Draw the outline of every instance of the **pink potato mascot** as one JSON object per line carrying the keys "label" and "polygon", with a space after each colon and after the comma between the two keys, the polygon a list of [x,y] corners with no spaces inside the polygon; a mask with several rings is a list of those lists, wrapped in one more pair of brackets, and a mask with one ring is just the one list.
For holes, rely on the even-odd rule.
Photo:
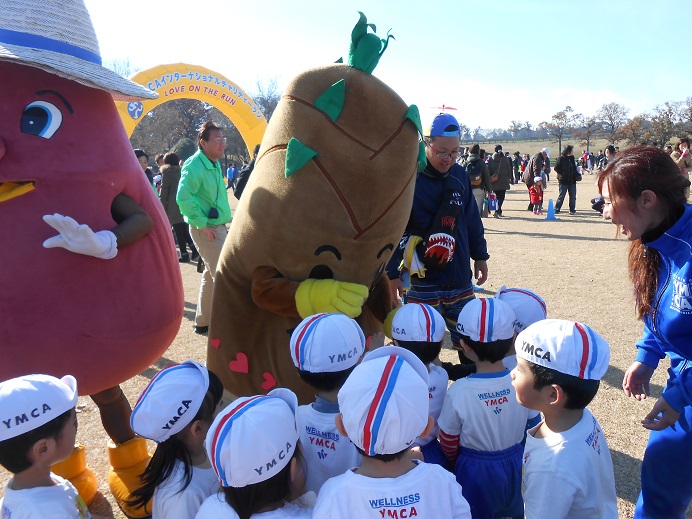
{"label": "pink potato mascot", "polygon": [[[129,426],[130,407],[118,385],[156,362],[173,340],[179,328],[183,310],[182,283],[170,227],[161,206],[134,155],[113,101],[151,98],[157,95],[101,66],[97,41],[83,0],[53,0],[41,1],[12,1],[0,10],[0,228],[4,250],[0,264],[0,380],[31,373],[76,376],[80,393],[90,395],[98,406],[106,432],[110,436],[111,488],[121,506],[149,460],[145,442]],[[71,458],[54,469],[73,480],[87,502],[96,492],[95,480],[85,464],[83,448],[78,448]],[[144,510],[128,510],[124,510],[133,517],[148,515]]]}

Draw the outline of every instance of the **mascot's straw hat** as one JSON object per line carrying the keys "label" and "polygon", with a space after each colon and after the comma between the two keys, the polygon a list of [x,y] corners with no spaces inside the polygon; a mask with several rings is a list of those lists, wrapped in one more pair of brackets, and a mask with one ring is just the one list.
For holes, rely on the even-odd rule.
{"label": "mascot's straw hat", "polygon": [[159,97],[156,93],[115,73],[102,65],[98,43],[89,14],[82,0],[0,0],[0,59],[42,69],[50,73],[111,93],[114,99],[120,101],[132,101],[142,99],[153,99]]}

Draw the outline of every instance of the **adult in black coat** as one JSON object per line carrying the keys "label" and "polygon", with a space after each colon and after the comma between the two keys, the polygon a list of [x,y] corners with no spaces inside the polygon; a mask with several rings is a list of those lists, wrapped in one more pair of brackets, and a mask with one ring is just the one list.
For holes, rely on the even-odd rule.
{"label": "adult in black coat", "polygon": [[259,150],[260,146],[259,144],[254,147],[253,153],[253,157],[249,164],[241,169],[238,175],[238,178],[234,190],[234,196],[239,200],[240,200],[242,193],[246,186],[250,176],[254,168],[255,163]]}
{"label": "adult in black coat", "polygon": [[569,193],[569,213],[572,215],[576,214],[576,183],[580,178],[573,153],[573,145],[567,145],[558,159],[554,169],[557,173],[559,186],[559,195],[556,202],[555,209],[555,213],[560,213],[564,200],[566,194]]}

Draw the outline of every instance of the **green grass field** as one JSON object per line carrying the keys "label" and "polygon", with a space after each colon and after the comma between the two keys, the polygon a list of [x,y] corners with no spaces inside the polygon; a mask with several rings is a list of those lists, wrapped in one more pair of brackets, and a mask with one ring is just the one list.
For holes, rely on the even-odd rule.
{"label": "green grass field", "polygon": [[[492,139],[494,140],[478,141],[482,149],[486,149],[486,152],[492,153],[496,144],[501,144],[503,147],[503,151],[513,153],[518,150],[522,154],[526,153],[533,155],[545,147],[551,148],[551,158],[555,159],[559,154],[558,144],[557,139],[528,140],[505,141]],[[609,144],[608,139],[598,138],[590,141],[589,150],[597,156],[599,150],[603,150],[605,146]],[[578,158],[587,147],[581,144],[577,139],[563,139],[562,146],[564,147],[569,144],[573,145],[575,148],[574,154]],[[461,146],[470,146],[476,142],[462,141]],[[621,144],[621,148],[628,147]]]}

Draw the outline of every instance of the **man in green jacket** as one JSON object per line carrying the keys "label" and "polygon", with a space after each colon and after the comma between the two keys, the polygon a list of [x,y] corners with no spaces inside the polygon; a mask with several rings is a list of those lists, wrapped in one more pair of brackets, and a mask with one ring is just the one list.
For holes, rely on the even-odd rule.
{"label": "man in green jacket", "polygon": [[194,331],[199,334],[207,334],[209,325],[214,278],[217,264],[227,233],[226,224],[231,221],[231,213],[225,184],[219,160],[224,154],[226,143],[222,128],[208,120],[202,126],[198,135],[198,144],[199,150],[184,163],[176,199],[183,217],[190,227],[190,234],[205,264],[196,311]]}

